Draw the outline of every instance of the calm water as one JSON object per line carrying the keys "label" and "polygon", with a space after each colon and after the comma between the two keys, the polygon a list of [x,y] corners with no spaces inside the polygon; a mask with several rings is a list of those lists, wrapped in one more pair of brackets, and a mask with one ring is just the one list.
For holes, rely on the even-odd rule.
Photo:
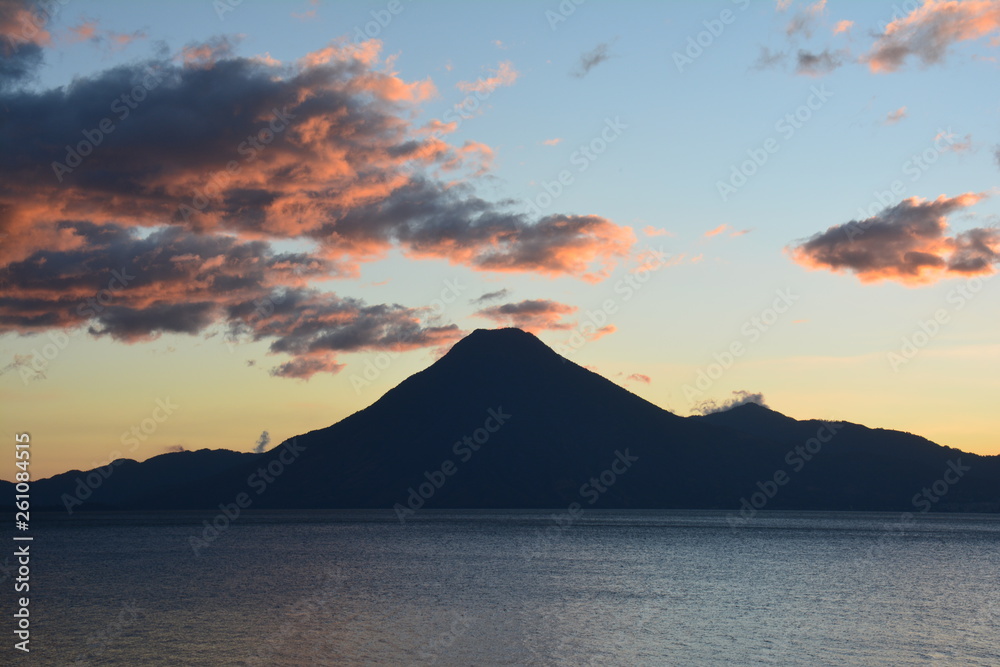
{"label": "calm water", "polygon": [[591,510],[563,530],[545,512],[422,512],[402,526],[390,512],[273,512],[243,516],[196,557],[189,542],[204,514],[52,517],[35,534],[32,580],[33,664],[200,665],[522,664],[719,665],[723,664],[804,665],[1000,665],[1000,517],[924,515],[911,524],[892,514],[768,513],[747,526],[732,529],[721,512],[601,512]]}

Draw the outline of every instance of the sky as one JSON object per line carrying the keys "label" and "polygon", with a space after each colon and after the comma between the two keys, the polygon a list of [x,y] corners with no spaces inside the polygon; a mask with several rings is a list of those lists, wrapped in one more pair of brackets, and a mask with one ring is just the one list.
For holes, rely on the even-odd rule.
{"label": "sky", "polygon": [[336,422],[369,404],[476,328],[515,326],[531,331],[560,353],[672,412],[686,416],[753,399],[795,418],[837,419],[911,432],[965,451],[998,455],[998,303],[1000,135],[1000,0],[873,2],[720,1],[716,2],[273,2],[225,0],[176,3],[0,0],[0,418],[7,433],[31,432],[36,478],[184,449],[252,450]]}

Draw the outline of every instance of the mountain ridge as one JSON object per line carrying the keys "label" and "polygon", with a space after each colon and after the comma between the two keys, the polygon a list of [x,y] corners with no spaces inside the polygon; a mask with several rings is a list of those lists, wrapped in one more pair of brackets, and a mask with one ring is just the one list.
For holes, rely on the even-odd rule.
{"label": "mountain ridge", "polygon": [[134,494],[94,498],[117,509],[202,509],[216,507],[246,492],[256,509],[313,508],[549,508],[593,503],[594,507],[733,509],[762,482],[783,471],[791,479],[767,505],[772,509],[913,510],[912,496],[937,479],[956,456],[973,467],[934,509],[1000,508],[1000,459],[961,452],[898,431],[877,431],[849,422],[799,421],[763,406],[747,404],[703,416],[681,417],[655,405],[607,379],[558,355],[535,336],[517,329],[479,330],[458,341],[447,354],[386,392],[372,404],[327,427],[291,438],[265,454],[231,458],[229,467],[222,465],[161,480]]}

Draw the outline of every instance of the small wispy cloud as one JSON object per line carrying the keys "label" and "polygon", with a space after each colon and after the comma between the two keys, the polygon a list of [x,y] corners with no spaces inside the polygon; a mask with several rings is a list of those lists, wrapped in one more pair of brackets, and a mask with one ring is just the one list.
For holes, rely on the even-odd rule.
{"label": "small wispy cloud", "polygon": [[503,289],[491,292],[488,292],[474,299],[470,300],[470,303],[477,304],[504,298],[510,294],[510,290],[504,287]]}
{"label": "small wispy cloud", "polygon": [[519,76],[519,72],[514,67],[510,61],[504,61],[499,63],[496,69],[491,70],[492,75],[486,78],[480,78],[473,82],[461,81],[456,84],[456,87],[463,92],[470,92],[491,93],[495,90],[500,87],[513,85]]}
{"label": "small wispy cloud", "polygon": [[572,74],[580,79],[585,76],[595,67],[611,58],[610,49],[612,42],[602,42],[593,49],[581,55],[577,68]]}
{"label": "small wispy cloud", "polygon": [[785,62],[788,54],[780,51],[772,52],[767,46],[761,46],[759,53],[757,58],[751,66],[752,69],[763,70],[775,68]]}
{"label": "small wispy cloud", "polygon": [[885,118],[884,123],[888,125],[896,124],[907,116],[907,106],[903,106],[893,111],[888,113]]}
{"label": "small wispy cloud", "polygon": [[646,235],[651,237],[662,236],[675,236],[672,232],[664,229],[653,227],[652,225],[648,225],[642,230]]}
{"label": "small wispy cloud", "polygon": [[851,29],[854,25],[854,22],[850,20],[842,20],[837,23],[833,29],[833,34],[849,33]]}
{"label": "small wispy cloud", "polygon": [[795,14],[786,28],[786,34],[791,37],[801,33],[807,37],[811,37],[816,22],[821,18],[826,6],[826,0],[819,0]]}

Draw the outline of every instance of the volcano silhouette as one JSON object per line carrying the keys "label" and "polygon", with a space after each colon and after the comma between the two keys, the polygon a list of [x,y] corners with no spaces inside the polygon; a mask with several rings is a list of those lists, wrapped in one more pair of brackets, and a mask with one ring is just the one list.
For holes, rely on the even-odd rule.
{"label": "volcano silhouette", "polygon": [[[1000,511],[1000,456],[979,456],[940,446],[914,435],[840,422],[799,421],[753,403],[703,417],[680,417],[656,406],[599,375],[561,357],[533,335],[517,329],[475,330],[428,368],[409,377],[370,406],[329,427],[295,437],[262,455],[238,457],[231,468],[208,475],[182,475],[118,501],[120,509],[216,508],[246,492],[254,508],[395,508],[399,511],[430,508],[567,508],[575,502],[584,508],[680,508],[735,509],[759,491],[768,509],[840,509],[918,511],[913,497],[940,478],[958,461],[962,475],[931,505],[933,510]],[[58,488],[45,488],[45,480],[36,484],[36,492],[57,498]],[[779,471],[788,478],[779,485],[775,480]]]}

